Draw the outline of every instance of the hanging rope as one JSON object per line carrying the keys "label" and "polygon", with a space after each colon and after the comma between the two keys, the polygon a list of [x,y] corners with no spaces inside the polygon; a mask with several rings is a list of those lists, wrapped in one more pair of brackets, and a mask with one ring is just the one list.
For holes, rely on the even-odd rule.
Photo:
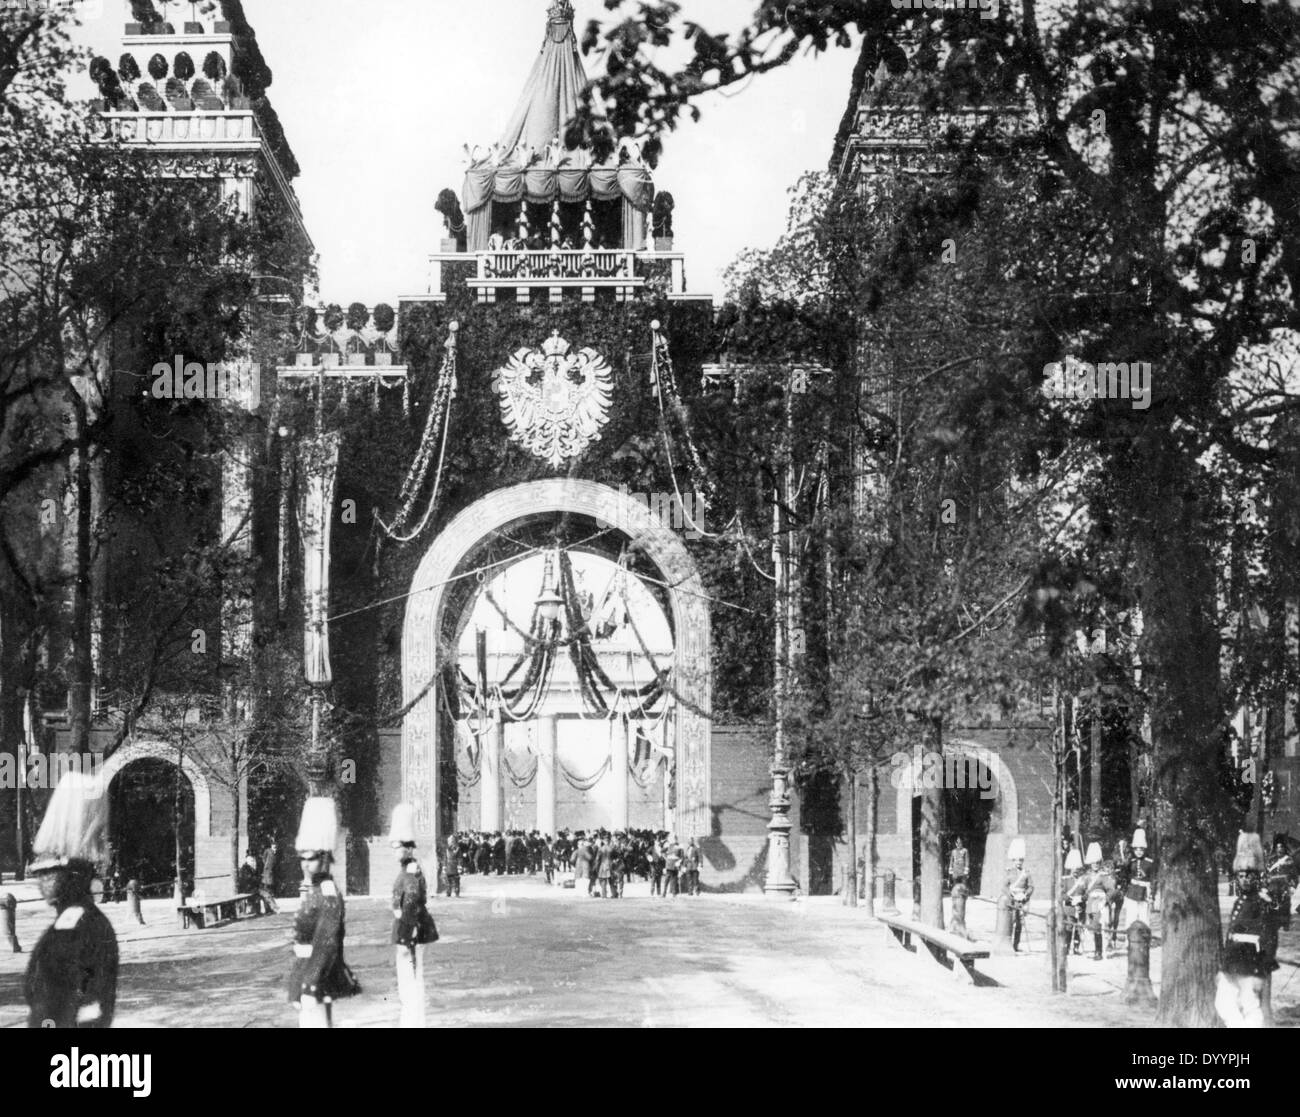
{"label": "hanging rope", "polygon": [[651,325],[652,333],[651,378],[659,408],[659,425],[668,465],[668,471],[682,515],[692,530],[709,539],[726,540],[734,535],[752,566],[759,575],[772,582],[776,581],[775,574],[769,574],[760,567],[749,546],[749,536],[738,509],[720,533],[711,533],[695,522],[686,505],[676,478],[676,469],[672,453],[672,443],[660,383],[666,385],[687,446],[689,458],[694,462],[699,480],[696,484],[697,492],[701,486],[709,490],[700,497],[707,512],[711,501],[717,502],[717,488],[704,469],[702,459],[690,433],[688,416],[678,391],[668,341],[655,320]]}
{"label": "hanging rope", "polygon": [[707,719],[712,720],[713,715],[703,709],[680,693],[671,683],[666,672],[661,671],[639,630],[636,625],[634,618],[629,608],[628,615],[629,625],[656,678],[667,693],[676,699],[681,705]]}
{"label": "hanging rope", "polygon": [[[437,384],[418,451],[399,493],[400,508],[392,522],[387,524],[375,513],[379,526],[389,538],[404,543],[415,539],[426,527],[436,507],[443,469],[452,403],[456,395],[457,377],[458,323],[452,322],[449,327],[449,334]],[[437,445],[437,466],[432,494],[415,530],[405,532],[413,514],[416,502],[425,485]]]}

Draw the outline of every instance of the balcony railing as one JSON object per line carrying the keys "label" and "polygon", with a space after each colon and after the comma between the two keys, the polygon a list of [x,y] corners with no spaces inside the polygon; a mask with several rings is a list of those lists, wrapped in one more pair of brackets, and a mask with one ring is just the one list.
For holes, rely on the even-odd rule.
{"label": "balcony railing", "polygon": [[621,250],[553,250],[493,251],[477,254],[479,281],[534,281],[551,280],[605,283],[635,281],[634,253]]}
{"label": "balcony railing", "polygon": [[181,112],[170,111],[138,112],[104,112],[99,115],[112,138],[123,143],[186,144],[202,145],[225,144],[252,145],[259,142],[260,135],[254,115],[251,110],[228,110]]}

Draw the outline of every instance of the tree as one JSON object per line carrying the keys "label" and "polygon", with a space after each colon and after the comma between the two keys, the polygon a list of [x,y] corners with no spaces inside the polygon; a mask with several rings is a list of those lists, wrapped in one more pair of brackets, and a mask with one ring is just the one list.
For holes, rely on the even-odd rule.
{"label": "tree", "polygon": [[673,39],[677,4],[640,4],[647,33],[626,22],[589,28],[583,46],[605,51],[596,87],[616,128],[658,131],[674,126],[692,97],[786,62],[802,47],[849,46],[853,29],[862,33],[866,65],[898,56],[908,29],[941,50],[924,86],[928,106],[1025,90],[1037,123],[1014,146],[1022,158],[1047,160],[1062,189],[1087,202],[1101,233],[1070,294],[1037,323],[1037,341],[1022,352],[1029,385],[1047,364],[1072,354],[1090,362],[1148,362],[1157,370],[1149,409],[1133,409],[1130,400],[1095,400],[1069,434],[1092,445],[1103,464],[1089,497],[1091,517],[1131,543],[1144,623],[1140,652],[1152,719],[1164,899],[1163,1023],[1210,1024],[1220,925],[1212,867],[1226,803],[1219,776],[1228,709],[1220,664],[1221,589],[1215,562],[1225,464],[1265,473],[1274,454],[1246,437],[1250,423],[1296,408],[1290,389],[1241,405],[1228,394],[1246,345],[1276,343],[1279,330],[1295,329],[1300,281],[1300,162],[1296,142],[1300,103],[1296,90],[1300,13],[1282,4],[1185,6],[1166,0],[1077,7],[1047,14],[1031,2],[986,21],[958,11],[913,13],[883,2],[782,4],[767,0],[736,38],[711,35],[687,23],[694,58],[677,72],[658,69],[640,47]]}

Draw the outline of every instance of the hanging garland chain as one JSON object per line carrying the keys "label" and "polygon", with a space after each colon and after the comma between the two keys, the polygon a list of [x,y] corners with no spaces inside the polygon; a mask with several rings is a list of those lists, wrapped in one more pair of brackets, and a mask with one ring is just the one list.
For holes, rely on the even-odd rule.
{"label": "hanging garland chain", "polygon": [[565,781],[576,790],[584,792],[592,790],[600,781],[611,765],[611,758],[607,755],[602,764],[592,776],[584,778],[575,776],[561,760],[558,765]]}
{"label": "hanging garland chain", "polygon": [[[393,521],[387,524],[376,515],[380,528],[391,538],[399,542],[408,542],[417,537],[427,525],[436,506],[450,423],[451,406],[456,394],[457,381],[458,323],[452,323],[437,384],[418,451],[399,493],[400,507]],[[438,446],[437,469],[432,495],[422,517],[413,532],[403,533],[411,520],[417,499],[423,490],[434,455],[435,446]]]}
{"label": "hanging garland chain", "polygon": [[532,768],[525,777],[520,777],[515,771],[512,765],[508,754],[503,753],[504,768],[512,784],[517,788],[521,789],[530,785],[536,777],[538,770],[538,759],[534,757]]}
{"label": "hanging garland chain", "polygon": [[[673,365],[667,339],[661,331],[653,328],[652,373],[653,382],[666,388],[673,411],[681,428],[690,460],[696,473],[695,479],[705,491],[703,501],[707,510],[710,503],[718,504],[718,492],[704,466],[702,458],[690,432],[689,418],[676,383]],[[664,411],[662,391],[658,393],[661,418]]]}

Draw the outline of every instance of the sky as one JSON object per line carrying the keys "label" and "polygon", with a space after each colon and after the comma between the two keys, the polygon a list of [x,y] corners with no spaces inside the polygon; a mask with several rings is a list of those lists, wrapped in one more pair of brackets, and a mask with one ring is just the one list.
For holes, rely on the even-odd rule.
{"label": "sky", "polygon": [[[461,189],[465,144],[495,143],[514,107],[542,42],[549,0],[252,0],[243,6],[275,79],[269,92],[303,172],[295,184],[308,230],[320,255],[321,295],[324,302],[390,302],[428,290],[428,254],[437,251],[443,226],[432,205],[440,188]],[[667,137],[655,183],[675,195],[675,250],[685,252],[689,290],[723,296],[723,269],[746,247],[770,247],[784,229],[789,189],[804,171],[826,169],[839,120],[847,103],[855,50],[798,58],[788,66],[700,102],[704,117]],[[96,0],[104,16],[88,18],[78,37],[116,62],[129,9],[128,0]],[[683,0],[684,15],[714,32],[743,27],[756,0]],[[607,18],[602,0],[574,0],[579,34],[589,18]],[[171,0],[171,19],[177,23],[188,17],[190,3]]]}

